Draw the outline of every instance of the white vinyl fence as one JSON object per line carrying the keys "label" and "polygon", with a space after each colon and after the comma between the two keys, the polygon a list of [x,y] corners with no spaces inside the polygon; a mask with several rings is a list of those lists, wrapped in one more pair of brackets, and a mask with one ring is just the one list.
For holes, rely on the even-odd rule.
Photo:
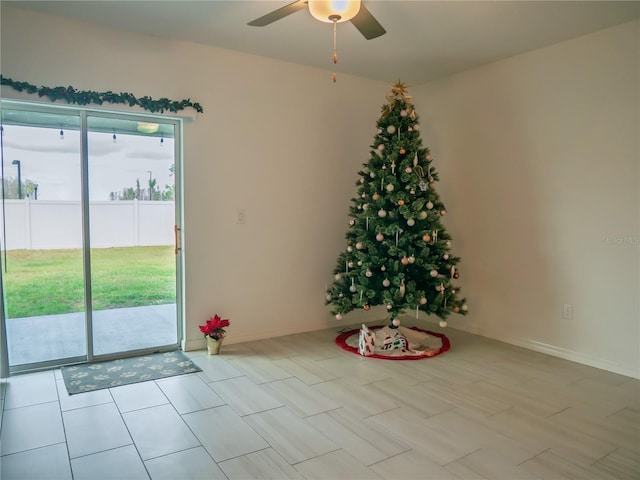
{"label": "white vinyl fence", "polygon": [[[91,246],[99,248],[108,247],[172,245],[174,241],[175,203],[166,201],[102,201],[90,203],[90,232]],[[6,242],[4,246],[7,250],[25,249],[62,249],[82,247],[82,214],[80,201],[52,201],[26,199],[22,200],[5,200]],[[0,227],[4,228],[0,214]],[[4,232],[0,231],[0,241]]]}

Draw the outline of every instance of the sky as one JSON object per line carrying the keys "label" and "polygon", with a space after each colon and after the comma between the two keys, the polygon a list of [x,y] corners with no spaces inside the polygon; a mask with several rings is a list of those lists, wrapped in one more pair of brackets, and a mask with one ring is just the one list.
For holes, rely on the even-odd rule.
{"label": "sky", "polygon": [[[22,182],[29,180],[38,185],[38,200],[70,200],[77,201],[81,199],[80,140],[80,131],[65,131],[62,140],[58,129],[3,125],[3,157],[5,177],[17,178],[17,165],[12,164],[13,160],[20,160]],[[165,138],[162,146],[159,138],[150,136],[117,134],[115,144],[112,133],[88,132],[90,201],[108,201],[110,192],[121,192],[124,188],[135,187],[138,178],[142,188],[148,188],[149,171],[161,190],[175,182],[169,168],[174,162],[174,138]]]}

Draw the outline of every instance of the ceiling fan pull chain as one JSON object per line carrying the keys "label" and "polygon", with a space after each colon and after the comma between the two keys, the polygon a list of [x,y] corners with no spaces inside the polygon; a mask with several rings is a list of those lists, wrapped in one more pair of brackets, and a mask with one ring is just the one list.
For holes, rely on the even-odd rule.
{"label": "ceiling fan pull chain", "polygon": [[[334,65],[337,64],[337,32],[336,34],[337,28],[337,18],[333,18],[333,44],[334,48],[333,55],[333,61]],[[337,80],[336,72],[334,70],[333,75],[332,77],[333,79],[334,84]]]}

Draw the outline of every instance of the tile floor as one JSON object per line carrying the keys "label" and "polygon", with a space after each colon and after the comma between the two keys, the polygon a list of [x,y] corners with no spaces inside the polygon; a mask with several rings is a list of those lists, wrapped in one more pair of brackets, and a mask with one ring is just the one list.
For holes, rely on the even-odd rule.
{"label": "tile floor", "polygon": [[204,372],[69,396],[58,370],[14,376],[0,384],[0,407],[5,406],[0,422],[0,477],[4,480],[92,479],[376,479],[640,479],[640,381],[447,328],[453,349],[433,359],[402,362],[362,358],[334,346],[335,331],[329,330],[225,346],[220,356],[208,356],[204,351],[188,353]]}

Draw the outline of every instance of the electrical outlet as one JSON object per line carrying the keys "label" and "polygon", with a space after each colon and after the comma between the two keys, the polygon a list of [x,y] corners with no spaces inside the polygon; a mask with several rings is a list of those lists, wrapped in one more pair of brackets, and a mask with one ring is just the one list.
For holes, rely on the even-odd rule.
{"label": "electrical outlet", "polygon": [[571,304],[564,304],[563,309],[563,318],[569,320],[573,319],[573,305]]}
{"label": "electrical outlet", "polygon": [[239,224],[244,224],[245,222],[246,215],[245,214],[245,210],[243,209],[239,209],[237,210],[236,219],[236,223]]}

